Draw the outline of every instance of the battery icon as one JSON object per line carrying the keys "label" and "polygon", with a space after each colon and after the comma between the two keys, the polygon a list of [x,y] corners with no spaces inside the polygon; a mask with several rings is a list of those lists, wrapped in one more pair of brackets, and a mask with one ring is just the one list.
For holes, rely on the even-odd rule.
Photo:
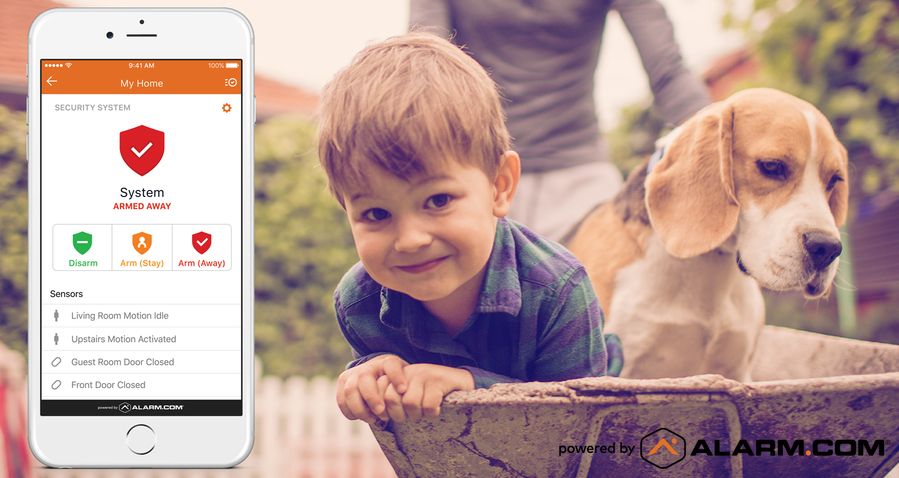
{"label": "battery icon", "polygon": [[226,62],[225,65],[226,68],[231,69],[235,69],[239,68],[239,63],[235,62]]}

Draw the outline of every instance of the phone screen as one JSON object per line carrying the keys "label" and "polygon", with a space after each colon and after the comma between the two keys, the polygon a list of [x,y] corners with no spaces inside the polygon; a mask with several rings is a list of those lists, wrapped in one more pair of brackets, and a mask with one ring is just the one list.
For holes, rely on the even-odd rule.
{"label": "phone screen", "polygon": [[43,59],[41,65],[40,126],[40,337],[41,363],[41,416],[124,415],[242,415],[242,407],[242,149],[242,61],[234,59],[127,60]]}

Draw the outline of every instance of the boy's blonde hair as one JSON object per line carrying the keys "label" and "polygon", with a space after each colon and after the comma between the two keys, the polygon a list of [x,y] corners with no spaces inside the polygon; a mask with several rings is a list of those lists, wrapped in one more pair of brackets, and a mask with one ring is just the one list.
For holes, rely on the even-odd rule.
{"label": "boy's blonde hair", "polygon": [[344,207],[343,196],[350,187],[367,185],[363,168],[372,164],[404,180],[426,173],[439,161],[454,160],[481,168],[490,179],[494,178],[502,156],[510,147],[510,140],[495,83],[475,60],[448,41],[428,33],[408,33],[367,47],[357,54],[349,66],[338,72],[324,90],[320,107],[319,140],[319,157],[329,179],[330,190]]}

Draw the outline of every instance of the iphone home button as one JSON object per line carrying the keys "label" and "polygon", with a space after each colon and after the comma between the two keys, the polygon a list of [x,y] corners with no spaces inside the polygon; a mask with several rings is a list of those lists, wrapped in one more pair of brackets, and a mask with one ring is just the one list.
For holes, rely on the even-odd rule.
{"label": "iphone home button", "polygon": [[144,455],[152,451],[156,444],[156,434],[152,428],[143,424],[138,424],[129,429],[126,436],[127,445],[132,452],[139,455]]}

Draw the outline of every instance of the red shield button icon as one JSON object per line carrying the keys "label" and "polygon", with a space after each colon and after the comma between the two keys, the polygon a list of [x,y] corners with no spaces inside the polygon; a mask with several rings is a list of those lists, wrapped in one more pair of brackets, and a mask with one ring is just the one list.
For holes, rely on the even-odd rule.
{"label": "red shield button icon", "polygon": [[202,231],[196,233],[192,235],[192,246],[198,253],[203,254],[208,251],[211,246],[211,242],[212,238],[211,234]]}
{"label": "red shield button icon", "polygon": [[120,153],[126,165],[142,177],[156,167],[161,160],[164,152],[165,140],[164,132],[141,125],[134,128],[120,132]]}

